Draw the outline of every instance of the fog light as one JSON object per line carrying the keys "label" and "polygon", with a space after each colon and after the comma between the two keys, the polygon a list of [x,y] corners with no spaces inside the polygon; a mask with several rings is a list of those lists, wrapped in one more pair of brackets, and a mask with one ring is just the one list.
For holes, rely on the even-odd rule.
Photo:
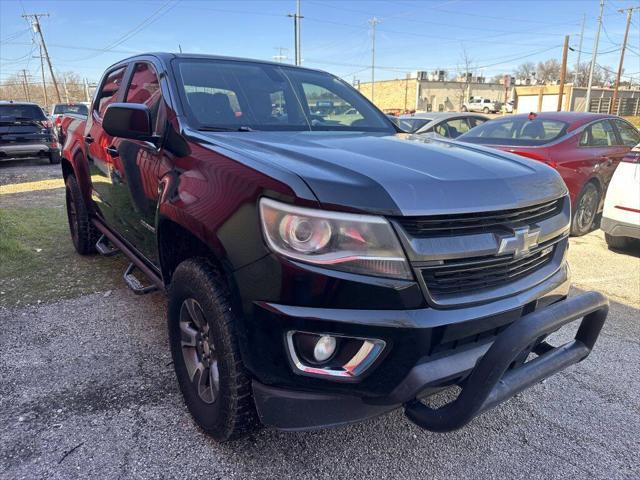
{"label": "fog light", "polygon": [[319,338],[315,345],[313,352],[314,357],[315,361],[320,362],[324,362],[330,358],[335,352],[337,343],[335,337],[326,335]]}

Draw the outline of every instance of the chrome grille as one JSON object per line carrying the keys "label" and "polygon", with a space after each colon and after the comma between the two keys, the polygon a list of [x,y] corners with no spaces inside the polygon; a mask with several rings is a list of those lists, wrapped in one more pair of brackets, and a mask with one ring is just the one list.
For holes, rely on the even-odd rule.
{"label": "chrome grille", "polygon": [[564,198],[554,200],[533,206],[515,209],[488,212],[422,217],[402,217],[395,219],[410,236],[420,238],[442,236],[460,235],[493,231],[506,227],[521,225],[530,225],[552,217],[562,211]]}
{"label": "chrome grille", "polygon": [[471,291],[498,287],[530,274],[541,268],[551,261],[554,253],[555,245],[549,242],[532,251],[526,256],[515,258],[511,255],[500,257],[490,256],[441,261],[436,265],[423,266],[419,268],[425,284],[431,296],[435,297],[465,293]]}

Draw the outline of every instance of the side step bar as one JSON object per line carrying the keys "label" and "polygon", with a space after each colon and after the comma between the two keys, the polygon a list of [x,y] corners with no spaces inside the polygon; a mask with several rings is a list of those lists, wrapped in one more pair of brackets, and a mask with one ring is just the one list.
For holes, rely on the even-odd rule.
{"label": "side step bar", "polygon": [[[122,241],[117,237],[97,219],[93,218],[91,221],[109,242],[112,246],[126,255],[132,262],[125,272],[124,279],[128,286],[137,294],[143,294],[158,290],[164,291],[164,284],[159,274],[151,268],[142,260]],[[141,272],[151,281],[152,285],[148,286],[143,286],[141,282],[132,274],[136,268]]]}
{"label": "side step bar", "polygon": [[[512,397],[516,394],[573,364],[580,362],[590,354],[608,314],[608,300],[599,292],[588,292],[551,305],[524,316],[515,322],[499,335],[487,352],[478,362],[465,382],[457,399],[438,409],[433,409],[416,399],[405,404],[405,413],[410,420],[424,429],[440,432],[452,431],[461,428],[478,415]],[[544,341],[532,351],[540,356],[515,368],[510,368],[515,359],[524,351],[559,328],[581,318],[582,320],[574,340],[555,348]]]}
{"label": "side step bar", "polygon": [[114,247],[105,235],[103,233],[98,240],[95,245],[97,251],[103,256],[112,256],[119,253],[119,249]]}

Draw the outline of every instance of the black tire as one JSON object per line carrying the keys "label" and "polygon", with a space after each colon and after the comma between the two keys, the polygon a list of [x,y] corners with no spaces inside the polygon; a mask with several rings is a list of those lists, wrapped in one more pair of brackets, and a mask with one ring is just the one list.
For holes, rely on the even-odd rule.
{"label": "black tire", "polygon": [[628,248],[630,244],[630,238],[621,236],[613,236],[605,232],[605,240],[609,248],[615,250],[624,250]]}
{"label": "black tire", "polygon": [[[168,321],[169,337],[175,372],[187,407],[197,424],[217,441],[222,442],[241,437],[255,430],[259,424],[252,395],[251,380],[241,360],[236,333],[238,319],[232,306],[228,289],[215,268],[204,259],[190,259],[181,263],[173,274],[169,292]],[[203,323],[202,329],[197,323]]]}
{"label": "black tire", "polygon": [[76,179],[74,175],[69,175],[66,180],[66,199],[67,215],[72,241],[77,252],[82,255],[88,255],[96,252],[95,245],[99,237],[99,233],[95,227],[90,221],[89,214]]}
{"label": "black tire", "polygon": [[462,112],[467,112],[468,110],[468,108],[467,107],[463,105],[461,109]]}
{"label": "black tire", "polygon": [[59,164],[61,160],[60,154],[58,153],[50,153],[49,156],[49,160],[50,164]]}
{"label": "black tire", "polygon": [[491,113],[489,108],[488,107],[484,107],[483,109],[483,113],[487,114]]}
{"label": "black tire", "polygon": [[589,182],[582,189],[576,198],[575,207],[572,213],[571,232],[571,236],[582,236],[588,233],[592,230],[594,221],[596,217],[600,201],[600,193],[597,187],[593,183]]}

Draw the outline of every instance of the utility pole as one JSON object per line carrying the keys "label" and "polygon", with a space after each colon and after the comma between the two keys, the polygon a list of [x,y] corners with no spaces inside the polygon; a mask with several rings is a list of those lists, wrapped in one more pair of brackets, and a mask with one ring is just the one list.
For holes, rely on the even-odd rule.
{"label": "utility pole", "polygon": [[557,110],[559,113],[562,109],[563,97],[563,93],[566,74],[567,66],[567,59],[569,43],[569,35],[566,35],[564,40],[562,60],[560,76],[559,92],[558,97]]}
{"label": "utility pole", "polygon": [[38,33],[41,41],[41,45],[44,52],[45,57],[47,61],[50,73],[54,86],[56,92],[57,100],[60,104],[62,102],[58,86],[53,70],[51,62],[41,28],[39,20],[40,17],[47,17],[50,15],[47,13],[37,13],[33,14],[23,14],[22,17],[28,20],[31,20],[33,29],[37,33]]}
{"label": "utility pole", "polygon": [[37,57],[40,59],[41,69],[40,67],[41,72],[42,84],[44,101],[44,105],[47,110],[48,108],[48,99],[46,85],[45,77],[44,62],[44,57],[42,53],[42,47],[43,46],[39,45],[39,52],[41,54]]}
{"label": "utility pole", "polygon": [[574,87],[577,86],[578,80],[578,74],[580,67],[580,63],[581,53],[583,45],[583,40],[584,30],[586,19],[586,14],[583,14],[583,18],[580,36],[579,46],[578,49],[578,54],[576,66],[574,74]]}
{"label": "utility pole", "polygon": [[30,95],[27,77],[27,72],[24,68],[20,71],[22,75],[22,81],[24,93],[27,102],[30,102]]}
{"label": "utility pole", "polygon": [[288,57],[284,52],[288,51],[288,49],[284,47],[274,47],[274,49],[279,52],[278,53],[277,55],[273,56],[273,59],[280,63],[281,63],[289,58]]}
{"label": "utility pole", "polygon": [[614,89],[612,101],[610,107],[610,113],[614,113],[613,110],[614,110],[618,95],[618,91],[623,68],[624,57],[625,53],[632,15],[634,10],[640,9],[640,7],[633,7],[625,9],[619,9],[618,11],[621,13],[627,12],[627,17],[625,33],[621,49],[621,53],[620,58]]}
{"label": "utility pole", "polygon": [[295,65],[301,65],[301,53],[300,20],[304,18],[301,14],[301,9],[300,0],[296,0],[296,14],[288,14],[288,18],[289,17],[294,19],[294,36],[295,58]]}
{"label": "utility pole", "polygon": [[369,20],[369,24],[371,25],[372,29],[372,49],[371,72],[371,102],[374,103],[375,76],[375,49],[376,27],[377,23],[378,24],[382,22],[374,16],[374,17]]}
{"label": "utility pole", "polygon": [[600,0],[600,13],[598,17],[598,24],[592,55],[591,65],[590,66],[588,83],[586,95],[585,108],[585,112],[589,112],[590,108],[591,94],[593,79],[594,69],[595,71],[597,52],[599,43],[599,39],[602,22],[603,13],[604,5],[604,0]]}

